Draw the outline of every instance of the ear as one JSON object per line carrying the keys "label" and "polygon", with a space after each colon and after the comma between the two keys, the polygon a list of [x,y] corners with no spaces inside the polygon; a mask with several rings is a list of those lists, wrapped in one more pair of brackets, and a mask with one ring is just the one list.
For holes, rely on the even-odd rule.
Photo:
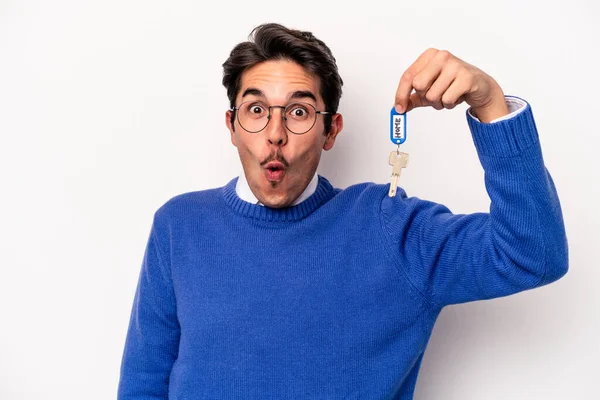
{"label": "ear", "polygon": [[225,119],[226,125],[230,132],[230,136],[232,144],[237,147],[237,145],[235,141],[235,129],[232,123],[231,122],[232,111],[231,110],[227,110],[225,114]]}
{"label": "ear", "polygon": [[337,113],[332,116],[332,122],[330,130],[326,140],[322,148],[326,151],[330,150],[334,145],[337,135],[342,131],[343,127],[343,118],[341,114]]}

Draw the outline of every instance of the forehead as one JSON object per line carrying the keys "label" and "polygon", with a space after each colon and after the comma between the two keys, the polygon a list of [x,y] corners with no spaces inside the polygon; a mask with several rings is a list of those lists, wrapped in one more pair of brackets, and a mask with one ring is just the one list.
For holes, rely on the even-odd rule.
{"label": "forehead", "polygon": [[309,91],[313,93],[319,102],[322,102],[320,94],[320,79],[295,62],[287,60],[270,60],[258,64],[245,71],[242,75],[240,91],[238,93],[238,99],[242,97],[247,88],[251,88],[260,89],[269,100],[282,101],[288,99],[291,94],[298,91]]}

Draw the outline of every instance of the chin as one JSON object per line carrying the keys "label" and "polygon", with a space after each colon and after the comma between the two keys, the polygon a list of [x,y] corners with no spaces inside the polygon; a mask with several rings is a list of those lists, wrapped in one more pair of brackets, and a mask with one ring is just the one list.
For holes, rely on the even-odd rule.
{"label": "chin", "polygon": [[287,181],[287,175],[283,180],[272,182],[267,180],[262,182],[257,188],[257,193],[255,192],[257,199],[265,206],[272,208],[283,208],[291,206],[295,200],[299,197],[300,193],[297,193],[296,188]]}
{"label": "chin", "polygon": [[279,196],[275,195],[277,196],[266,196],[263,201],[261,201],[262,204],[271,208],[282,208],[290,206],[293,202],[286,196],[285,195]]}
{"label": "chin", "polygon": [[291,206],[294,201],[298,196],[294,196],[294,193],[290,193],[288,190],[281,190],[285,188],[274,189],[268,188],[263,191],[258,199],[262,204],[271,208],[282,208]]}

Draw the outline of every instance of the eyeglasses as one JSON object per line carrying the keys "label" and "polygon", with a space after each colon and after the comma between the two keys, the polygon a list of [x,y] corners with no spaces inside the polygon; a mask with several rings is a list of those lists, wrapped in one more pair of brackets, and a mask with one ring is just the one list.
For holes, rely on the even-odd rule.
{"label": "eyeglasses", "polygon": [[316,122],[317,114],[326,115],[332,113],[324,111],[317,111],[312,104],[301,102],[292,103],[286,106],[268,106],[264,103],[259,101],[247,101],[234,108],[230,111],[237,110],[237,119],[241,127],[249,133],[257,133],[266,128],[271,118],[271,108],[282,108],[282,118],[287,129],[291,132],[298,135],[303,134],[312,129]]}

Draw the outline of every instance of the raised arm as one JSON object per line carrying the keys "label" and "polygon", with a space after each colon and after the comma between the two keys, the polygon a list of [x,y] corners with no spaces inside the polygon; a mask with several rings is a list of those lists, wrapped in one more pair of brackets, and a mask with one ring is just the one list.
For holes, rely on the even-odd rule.
{"label": "raised arm", "polygon": [[544,164],[531,109],[528,104],[525,109],[512,118],[491,124],[484,124],[473,119],[469,122],[480,160],[485,172],[485,185],[491,201],[489,213],[454,214],[445,206],[413,197],[408,198],[402,189],[396,198],[385,197],[382,202],[382,225],[402,270],[417,289],[433,303],[439,306],[504,296],[552,282],[564,275],[568,267],[568,247],[558,195],[551,177]]}
{"label": "raised arm", "polygon": [[396,97],[396,107],[403,111],[422,106],[431,106],[437,109],[452,108],[463,101],[471,105],[467,119],[480,160],[485,172],[485,185],[491,201],[489,213],[478,213],[463,215],[455,215],[445,206],[413,197],[408,198],[403,190],[398,197],[382,199],[382,225],[392,250],[399,261],[399,268],[422,294],[438,306],[503,296],[550,283],[564,275],[568,268],[568,247],[558,194],[551,177],[544,164],[537,130],[530,105],[521,99],[507,99],[521,104],[521,108],[509,115],[507,100],[498,84],[485,73],[448,53],[429,48],[402,76]]}

